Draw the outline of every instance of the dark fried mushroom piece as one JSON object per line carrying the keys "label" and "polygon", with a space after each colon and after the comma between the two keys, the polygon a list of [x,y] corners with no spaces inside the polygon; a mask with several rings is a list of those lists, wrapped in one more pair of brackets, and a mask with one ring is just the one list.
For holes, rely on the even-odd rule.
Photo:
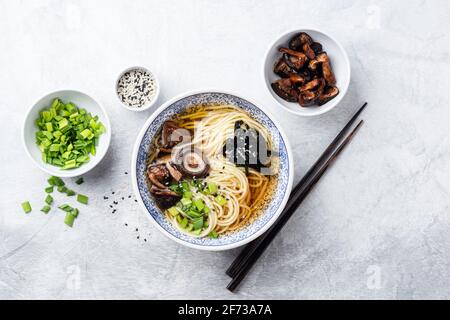
{"label": "dark fried mushroom piece", "polygon": [[289,42],[289,48],[296,51],[301,51],[303,48],[303,44],[307,43],[310,44],[313,42],[312,38],[307,34],[303,32],[302,32],[291,38],[291,39]]}
{"label": "dark fried mushroom piece", "polygon": [[331,66],[329,58],[326,52],[323,52],[317,56],[317,61],[321,62],[322,66],[323,76],[326,81],[328,85],[333,86],[336,84],[336,79],[332,69]]}
{"label": "dark fried mushroom piece", "polygon": [[274,73],[278,75],[283,78],[287,78],[291,75],[290,74],[295,72],[295,70],[287,64],[287,63],[283,56],[282,58],[279,59],[274,68]]}
{"label": "dark fried mushroom piece", "polygon": [[299,86],[304,84],[305,82],[305,78],[298,74],[291,74],[289,77],[290,82],[291,80],[291,85],[294,86]]}
{"label": "dark fried mushroom piece", "polygon": [[313,105],[316,101],[318,97],[318,92],[316,91],[304,91],[300,93],[298,100],[299,104],[303,107],[307,107]]}
{"label": "dark fried mushroom piece", "polygon": [[320,78],[317,78],[304,85],[300,88],[299,101],[298,99],[299,104],[303,107],[305,107],[309,106],[313,104],[317,101],[319,97],[322,93],[324,89],[326,84],[324,79]]}
{"label": "dark fried mushroom piece", "polygon": [[149,179],[152,184],[159,188],[166,188],[165,182],[166,183],[167,183],[170,177],[169,171],[167,169],[165,165],[161,164],[153,164],[155,165],[150,165],[147,169],[147,174]]}
{"label": "dark fried mushroom piece", "polygon": [[169,161],[168,163],[167,161],[166,166],[170,174],[175,181],[179,182],[182,178],[183,177],[182,173],[178,170],[176,166],[172,165]]}
{"label": "dark fried mushroom piece", "polygon": [[154,185],[150,188],[150,192],[156,197],[154,198],[157,203],[162,209],[166,209],[171,207],[181,200],[181,196],[179,195],[175,192],[165,187],[166,188],[158,188],[158,187]]}
{"label": "dark fried mushroom piece", "polygon": [[306,55],[304,53],[295,51],[287,48],[283,47],[279,49],[280,52],[285,53],[284,58],[287,64],[291,67],[297,70],[299,70],[304,66],[308,59]]}
{"label": "dark fried mushroom piece", "polygon": [[271,84],[272,88],[277,95],[283,99],[289,102],[297,102],[298,98],[298,94],[296,90],[294,89],[292,85],[292,81],[289,79],[280,79]]}
{"label": "dark fried mushroom piece", "polygon": [[335,86],[331,86],[324,89],[322,93],[319,96],[317,101],[320,106],[335,98],[339,93],[339,89]]}
{"label": "dark fried mushroom piece", "polygon": [[321,44],[317,42],[313,42],[310,46],[312,50],[313,50],[316,55],[320,54],[323,50],[323,48]]}
{"label": "dark fried mushroom piece", "polygon": [[315,53],[313,49],[311,48],[309,43],[304,43],[302,49],[303,47],[303,51],[308,58],[310,59],[314,59],[316,54]]}
{"label": "dark fried mushroom piece", "polygon": [[189,131],[185,129],[179,127],[172,121],[166,121],[163,125],[161,139],[161,144],[160,149],[164,152],[170,152],[170,149],[176,145],[184,141],[190,141],[191,135]]}

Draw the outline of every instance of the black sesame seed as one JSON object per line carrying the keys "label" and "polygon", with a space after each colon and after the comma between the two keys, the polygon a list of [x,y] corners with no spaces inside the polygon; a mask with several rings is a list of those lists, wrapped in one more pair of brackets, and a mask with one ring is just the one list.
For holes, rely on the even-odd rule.
{"label": "black sesame seed", "polygon": [[141,236],[137,236],[137,239],[141,238],[139,237]]}
{"label": "black sesame seed", "polygon": [[113,196],[115,193],[113,190],[112,192]]}
{"label": "black sesame seed", "polygon": [[131,195],[129,195],[128,198],[131,198]]}
{"label": "black sesame seed", "polygon": [[128,226],[127,222],[126,224],[125,222],[125,226]]}
{"label": "black sesame seed", "polygon": [[120,198],[123,200],[124,200],[124,197]]}
{"label": "black sesame seed", "polygon": [[138,228],[135,229],[137,233],[138,229]]}

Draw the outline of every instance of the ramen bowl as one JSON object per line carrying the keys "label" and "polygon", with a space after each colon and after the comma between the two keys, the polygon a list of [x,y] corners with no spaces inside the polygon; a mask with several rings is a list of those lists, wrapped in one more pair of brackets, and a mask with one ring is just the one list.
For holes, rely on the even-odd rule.
{"label": "ramen bowl", "polygon": [[[131,171],[132,183],[136,197],[146,215],[159,231],[171,239],[183,245],[200,250],[217,251],[232,249],[249,243],[265,232],[277,219],[286,205],[292,187],[294,167],[291,149],[284,132],[276,120],[260,105],[236,94],[219,91],[210,90],[208,91],[198,91],[186,93],[176,97],[165,103],[155,111],[142,128],[136,140],[132,156]],[[277,150],[279,159],[278,172],[271,200],[266,202],[263,208],[257,217],[242,228],[232,232],[222,234],[217,238],[204,237],[196,238],[181,232],[168,220],[155,202],[148,187],[146,174],[147,162],[153,140],[160,130],[164,122],[183,112],[191,106],[207,104],[231,104],[246,112],[266,128],[270,134],[274,143],[278,146]]]}

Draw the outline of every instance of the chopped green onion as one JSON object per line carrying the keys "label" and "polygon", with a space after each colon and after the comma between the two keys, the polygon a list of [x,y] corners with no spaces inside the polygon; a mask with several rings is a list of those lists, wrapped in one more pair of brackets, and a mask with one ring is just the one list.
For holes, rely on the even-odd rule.
{"label": "chopped green onion", "polygon": [[75,209],[70,206],[66,204],[64,204],[59,206],[58,207],[58,208],[66,212],[70,212],[74,210]]}
{"label": "chopped green onion", "polygon": [[199,211],[203,211],[203,210],[205,207],[205,205],[202,199],[197,199],[193,201],[193,203],[198,210]]}
{"label": "chopped green onion", "polygon": [[45,188],[45,192],[48,193],[52,193],[54,189],[54,186],[48,186],[50,187]]}
{"label": "chopped green onion", "polygon": [[210,194],[215,194],[218,190],[217,184],[213,182],[209,182],[211,183],[208,183],[208,190]]}
{"label": "chopped green onion", "polygon": [[83,177],[79,177],[81,178],[79,178],[74,182],[78,185],[81,185],[84,181]]}
{"label": "chopped green onion", "polygon": [[68,188],[64,186],[58,186],[57,189],[57,191],[63,193],[67,192]]}
{"label": "chopped green onion", "polygon": [[49,193],[45,199],[45,202],[49,205],[53,203],[53,198]]}
{"label": "chopped green onion", "polygon": [[74,196],[76,194],[73,190],[69,189],[68,188],[66,192],[67,196]]}
{"label": "chopped green onion", "polygon": [[88,197],[84,195],[80,194],[78,194],[77,197],[77,201],[79,202],[87,205],[88,203]]}
{"label": "chopped green onion", "polygon": [[32,211],[32,209],[30,203],[27,201],[21,204],[21,205],[25,213],[28,213]]}
{"label": "chopped green onion", "polygon": [[210,212],[210,208],[206,206],[203,208],[203,212],[206,214],[208,214]]}
{"label": "chopped green onion", "polygon": [[180,225],[182,228],[186,228],[188,221],[186,217],[184,217],[181,222]]}
{"label": "chopped green onion", "polygon": [[48,180],[49,184],[52,186],[63,186],[65,185],[64,181],[60,178],[55,176],[51,176]]}
{"label": "chopped green onion", "polygon": [[40,211],[44,212],[46,215],[51,209],[51,207],[49,205],[45,205]]}
{"label": "chopped green onion", "polygon": [[73,208],[73,210],[68,213],[71,213],[74,217],[78,217],[79,211],[76,207],[74,210]]}
{"label": "chopped green onion", "polygon": [[186,231],[189,232],[193,230],[193,224],[191,223],[190,222],[186,228]]}
{"label": "chopped green onion", "polygon": [[193,221],[193,229],[196,230],[201,229],[203,226],[203,217],[199,217],[201,218],[198,218],[194,220]]}
{"label": "chopped green onion", "polygon": [[64,222],[66,222],[64,223],[70,227],[73,227],[73,224],[76,217],[70,212],[67,212],[65,218]]}
{"label": "chopped green onion", "polygon": [[191,217],[194,218],[198,218],[203,216],[202,214],[192,210],[190,210],[186,213]]}
{"label": "chopped green onion", "polygon": [[191,200],[189,199],[192,199],[192,193],[189,191],[185,191],[183,194],[183,198]]}
{"label": "chopped green onion", "polygon": [[192,204],[192,201],[191,200],[186,198],[182,198],[180,201],[184,206],[188,206]]}
{"label": "chopped green onion", "polygon": [[219,195],[215,197],[215,201],[221,206],[225,205],[227,202],[227,200],[223,197]]}
{"label": "chopped green onion", "polygon": [[217,232],[213,230],[213,232],[212,230],[209,234],[209,237],[215,239],[219,237],[217,236],[219,236]]}
{"label": "chopped green onion", "polygon": [[173,216],[175,216],[179,214],[179,212],[176,207],[172,207],[168,209],[168,212]]}

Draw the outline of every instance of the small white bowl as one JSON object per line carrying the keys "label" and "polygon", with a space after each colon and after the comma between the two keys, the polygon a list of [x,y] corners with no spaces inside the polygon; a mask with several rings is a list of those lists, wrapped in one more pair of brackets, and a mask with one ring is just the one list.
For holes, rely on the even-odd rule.
{"label": "small white bowl", "polygon": [[[263,73],[264,73],[264,78],[267,88],[274,99],[280,105],[286,110],[294,114],[302,116],[314,116],[326,113],[335,107],[343,98],[346,94],[350,83],[351,72],[350,63],[346,52],[342,45],[334,38],[328,34],[313,28],[300,28],[284,33],[278,37],[276,41],[270,45],[265,57]],[[281,47],[288,47],[288,42],[292,37],[301,32],[305,32],[310,35],[315,42],[321,43],[323,47],[323,51],[327,53],[330,58],[332,67],[336,77],[337,83],[336,85],[340,92],[338,96],[332,100],[321,106],[302,107],[297,103],[285,101],[276,94],[271,87],[271,83],[281,78],[273,72],[274,65],[281,56],[281,53],[277,50]]]}
{"label": "small white bowl", "polygon": [[[28,111],[26,115],[22,130],[22,137],[24,148],[31,159],[40,169],[49,174],[60,177],[74,177],[82,175],[94,168],[104,157],[109,147],[111,138],[111,127],[108,115],[105,110],[98,102],[88,95],[79,91],[73,90],[59,90],[46,95],[38,100]],[[59,98],[65,102],[72,102],[81,108],[84,108],[94,116],[98,115],[99,119],[105,127],[106,132],[100,136],[99,143],[97,147],[95,156],[90,155],[90,161],[82,165],[78,168],[67,170],[63,170],[59,167],[42,162],[42,154],[37,145],[35,135],[38,130],[35,124],[35,120],[39,117],[39,112],[49,106],[55,98]]]}
{"label": "small white bowl", "polygon": [[[119,75],[116,81],[115,86],[115,90],[116,96],[123,107],[127,109],[127,110],[139,112],[147,110],[153,106],[154,106],[157,101],[159,97],[160,91],[160,84],[158,79],[155,73],[144,67],[138,66],[134,66],[126,69],[122,72]],[[156,90],[155,94],[151,100],[145,105],[141,107],[131,107],[129,106],[120,99],[118,92],[118,84],[123,75],[132,70],[141,70],[150,74],[153,76],[154,82],[156,85]]]}

